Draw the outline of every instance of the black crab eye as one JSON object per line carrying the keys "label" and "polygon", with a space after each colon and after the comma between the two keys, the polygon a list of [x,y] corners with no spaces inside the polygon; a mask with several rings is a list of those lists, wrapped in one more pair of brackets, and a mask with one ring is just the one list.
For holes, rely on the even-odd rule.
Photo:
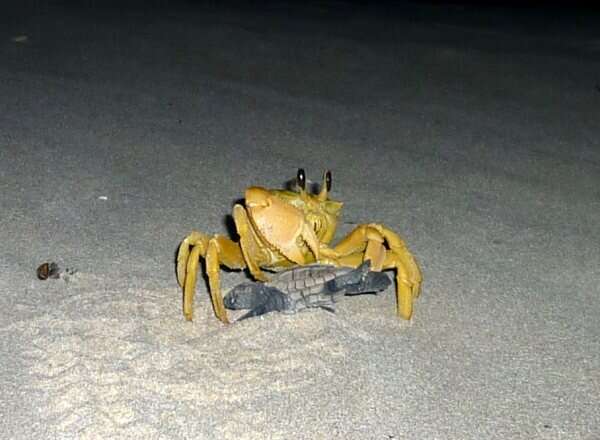
{"label": "black crab eye", "polygon": [[327,170],[325,174],[325,183],[327,191],[329,192],[331,191],[332,183],[332,174],[330,170]]}
{"label": "black crab eye", "polygon": [[306,178],[304,170],[301,168],[299,168],[297,174],[297,183],[299,187],[303,190],[305,190],[306,186]]}

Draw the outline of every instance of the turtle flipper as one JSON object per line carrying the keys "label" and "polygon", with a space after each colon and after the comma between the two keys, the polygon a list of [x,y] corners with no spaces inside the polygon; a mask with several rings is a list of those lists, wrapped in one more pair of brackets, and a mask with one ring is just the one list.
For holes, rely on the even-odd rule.
{"label": "turtle flipper", "polygon": [[377,292],[385,290],[391,283],[388,276],[381,272],[370,271],[371,265],[370,260],[365,260],[361,265],[345,274],[341,275],[326,283],[326,291],[332,293],[356,294]]}
{"label": "turtle flipper", "polygon": [[274,310],[269,307],[268,304],[261,304],[248,312],[236,320],[237,321],[241,321],[250,318],[266,314]]}
{"label": "turtle flipper", "polygon": [[360,284],[370,272],[371,263],[370,260],[366,260],[359,266],[351,270],[345,274],[338,276],[332,280],[329,284],[328,288],[333,292],[337,292],[347,288],[349,286]]}
{"label": "turtle flipper", "polygon": [[289,300],[285,294],[277,289],[257,283],[257,284],[244,286],[244,289],[233,290],[229,292],[225,302],[227,307],[231,306],[237,309],[252,309],[236,321],[238,321],[265,314],[275,311],[283,312],[289,309]]}
{"label": "turtle flipper", "polygon": [[364,293],[375,293],[380,292],[386,289],[391,285],[391,281],[385,273],[381,272],[369,272],[364,278],[361,282],[354,284],[346,286],[345,290],[347,294],[354,295]]}

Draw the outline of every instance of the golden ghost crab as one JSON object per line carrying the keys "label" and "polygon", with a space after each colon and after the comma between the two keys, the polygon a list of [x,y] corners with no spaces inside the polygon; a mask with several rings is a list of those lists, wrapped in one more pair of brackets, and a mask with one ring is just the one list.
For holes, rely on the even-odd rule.
{"label": "golden ghost crab", "polygon": [[209,236],[193,230],[180,244],[177,257],[177,277],[184,294],[183,311],[186,320],[193,320],[193,301],[200,257],[204,258],[209,284],[210,295],[215,314],[223,323],[229,323],[220,288],[220,265],[233,269],[247,269],[257,281],[268,281],[268,276],[262,269],[277,271],[293,266],[314,263],[333,264],[339,266],[357,267],[366,260],[371,260],[371,267],[375,272],[394,268],[396,276],[397,314],[406,320],[411,319],[414,299],[418,296],[422,279],[419,267],[403,241],[397,234],[383,225],[374,223],[359,225],[335,246],[329,247],[335,233],[338,219],[343,203],[328,198],[332,183],[331,172],[325,171],[320,192],[313,194],[306,190],[306,178],[303,170],[299,168],[297,176],[298,192],[250,186],[245,193],[245,205],[236,204],[233,209],[233,217],[239,238],[239,243],[220,235]]}

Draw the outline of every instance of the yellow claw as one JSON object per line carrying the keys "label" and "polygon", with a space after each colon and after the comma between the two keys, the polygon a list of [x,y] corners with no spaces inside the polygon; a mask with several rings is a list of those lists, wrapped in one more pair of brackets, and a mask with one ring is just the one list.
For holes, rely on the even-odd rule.
{"label": "yellow claw", "polygon": [[319,243],[315,233],[307,221],[301,210],[276,197],[266,189],[258,187],[251,187],[246,190],[245,206],[251,219],[261,237],[267,245],[273,247],[289,260],[301,266],[306,263],[306,253],[301,245],[305,242],[313,254],[314,260],[318,260]]}

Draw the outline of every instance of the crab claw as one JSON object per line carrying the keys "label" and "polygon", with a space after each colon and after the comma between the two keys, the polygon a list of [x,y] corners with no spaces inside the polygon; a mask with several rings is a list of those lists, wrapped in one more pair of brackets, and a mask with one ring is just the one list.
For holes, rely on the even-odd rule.
{"label": "crab claw", "polygon": [[291,261],[301,265],[306,263],[301,244],[306,243],[316,259],[319,260],[319,241],[314,231],[306,221],[303,214],[300,210],[280,199],[264,188],[258,187],[251,187],[246,190],[245,197],[245,204],[251,220],[264,240]]}
{"label": "crab claw", "polygon": [[268,190],[260,187],[249,187],[245,193],[245,203],[246,207],[251,208],[262,208],[270,206],[271,200],[271,195]]}

